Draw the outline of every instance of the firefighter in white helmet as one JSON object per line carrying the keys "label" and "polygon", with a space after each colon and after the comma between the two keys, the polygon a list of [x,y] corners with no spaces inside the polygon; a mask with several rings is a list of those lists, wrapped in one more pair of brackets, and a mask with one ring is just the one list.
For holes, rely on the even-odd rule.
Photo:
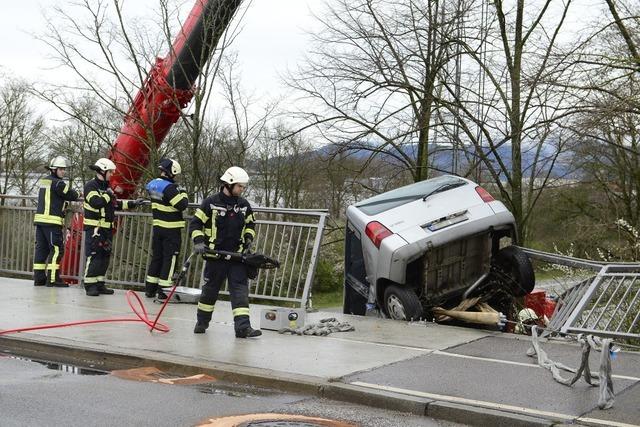
{"label": "firefighter in white helmet", "polygon": [[206,198],[195,212],[189,226],[189,235],[193,240],[195,252],[203,254],[206,261],[204,272],[204,283],[197,310],[197,322],[194,329],[194,334],[204,333],[208,327],[221,286],[227,279],[233,313],[236,338],[258,337],[262,334],[260,330],[254,330],[250,323],[248,293],[249,295],[247,266],[239,262],[221,259],[212,254],[207,253],[207,248],[232,252],[248,252],[255,237],[255,218],[249,202],[241,196],[249,181],[249,176],[245,170],[233,165],[221,177],[222,185],[219,192]]}
{"label": "firefighter in white helmet", "polygon": [[157,297],[160,301],[168,298],[162,288],[170,286],[176,263],[181,247],[182,238],[181,236],[185,223],[183,212],[188,206],[188,199],[186,191],[175,182],[176,178],[181,172],[181,165],[174,159],[162,159],[159,164],[160,176],[147,183],[146,188],[152,203],[153,225],[153,230],[151,250],[152,251],[145,282],[145,295],[150,298]]}
{"label": "firefighter in white helmet", "polygon": [[84,279],[86,295],[91,296],[98,296],[102,294],[113,294],[114,290],[106,288],[105,277],[109,262],[112,248],[112,229],[116,210],[135,208],[143,203],[142,199],[134,201],[119,201],[109,186],[109,180],[117,168],[114,162],[106,158],[100,158],[90,168],[96,172],[96,177],[84,186],[84,230],[86,263]]}
{"label": "firefighter in white helmet", "polygon": [[63,255],[63,234],[62,230],[64,222],[65,208],[68,202],[77,200],[79,196],[77,192],[71,188],[69,184],[63,180],[68,163],[64,157],[55,156],[46,167],[51,173],[39,181],[38,205],[34,219],[36,227],[36,244],[34,258],[34,286],[67,287],[69,286],[60,279],[60,261]]}

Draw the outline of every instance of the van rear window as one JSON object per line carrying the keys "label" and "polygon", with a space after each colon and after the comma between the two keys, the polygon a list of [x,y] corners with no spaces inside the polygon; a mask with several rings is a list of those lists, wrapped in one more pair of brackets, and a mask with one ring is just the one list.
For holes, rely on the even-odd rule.
{"label": "van rear window", "polygon": [[359,202],[355,206],[364,213],[368,215],[374,215],[438,192],[445,191],[467,184],[467,181],[454,176],[446,175],[404,186]]}

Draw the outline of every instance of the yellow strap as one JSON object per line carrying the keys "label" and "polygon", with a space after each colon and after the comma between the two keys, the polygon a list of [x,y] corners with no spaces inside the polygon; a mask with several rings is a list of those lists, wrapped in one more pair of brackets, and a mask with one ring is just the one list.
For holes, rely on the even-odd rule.
{"label": "yellow strap", "polygon": [[234,317],[243,316],[248,316],[250,313],[250,311],[248,307],[241,307],[233,309],[233,315]]}
{"label": "yellow strap", "polygon": [[198,310],[200,310],[206,312],[213,312],[214,310],[214,305],[205,304],[201,302],[199,302],[198,305]]}
{"label": "yellow strap", "polygon": [[187,195],[184,193],[179,193],[179,194],[172,198],[169,203],[175,206],[178,202],[184,198],[187,198]]}

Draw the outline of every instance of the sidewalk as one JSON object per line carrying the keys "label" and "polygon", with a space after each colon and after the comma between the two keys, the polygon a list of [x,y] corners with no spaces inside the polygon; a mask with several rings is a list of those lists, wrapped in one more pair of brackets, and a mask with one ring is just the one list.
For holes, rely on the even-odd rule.
{"label": "sidewalk", "polygon": [[[103,369],[151,366],[186,374],[207,373],[222,379],[241,381],[378,407],[415,413],[475,425],[551,425],[558,422],[591,425],[623,426],[640,425],[640,354],[623,353],[613,362],[614,386],[617,397],[614,408],[607,411],[597,410],[598,389],[590,387],[581,380],[570,388],[556,383],[549,372],[540,368],[525,353],[529,346],[527,338],[470,329],[427,324],[410,324],[388,320],[319,312],[307,315],[307,324],[330,316],[348,321],[356,327],[355,332],[337,333],[324,337],[283,335],[267,330],[260,339],[235,339],[229,303],[217,303],[212,323],[205,336],[192,334],[196,309],[194,305],[170,304],[160,320],[172,329],[168,334],[150,333],[143,323],[104,323],[0,336],[0,348],[32,357],[89,363]],[[104,318],[133,317],[122,290],[112,296],[86,297],[81,289],[34,288],[30,281],[0,278],[0,330],[45,324]],[[542,343],[552,359],[574,367],[580,362],[580,350],[577,346],[561,343]],[[259,327],[260,306],[252,306],[252,324]],[[145,301],[147,309],[155,314],[161,306]],[[595,354],[591,362],[592,369],[597,371],[598,362]]]}

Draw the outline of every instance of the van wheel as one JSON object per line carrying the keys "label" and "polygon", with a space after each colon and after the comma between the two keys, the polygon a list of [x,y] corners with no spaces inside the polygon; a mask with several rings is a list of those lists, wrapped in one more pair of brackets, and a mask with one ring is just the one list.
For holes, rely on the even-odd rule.
{"label": "van wheel", "polygon": [[417,295],[413,290],[394,285],[390,285],[385,289],[384,296],[384,307],[390,318],[397,320],[404,320],[408,321],[413,320],[417,320],[421,318],[423,313],[423,308]]}
{"label": "van wheel", "polygon": [[507,246],[499,251],[495,256],[492,263],[497,271],[495,272],[499,280],[507,284],[513,296],[520,297],[530,293],[534,289],[535,283],[535,277],[532,265],[528,257],[520,248],[513,246]]}

